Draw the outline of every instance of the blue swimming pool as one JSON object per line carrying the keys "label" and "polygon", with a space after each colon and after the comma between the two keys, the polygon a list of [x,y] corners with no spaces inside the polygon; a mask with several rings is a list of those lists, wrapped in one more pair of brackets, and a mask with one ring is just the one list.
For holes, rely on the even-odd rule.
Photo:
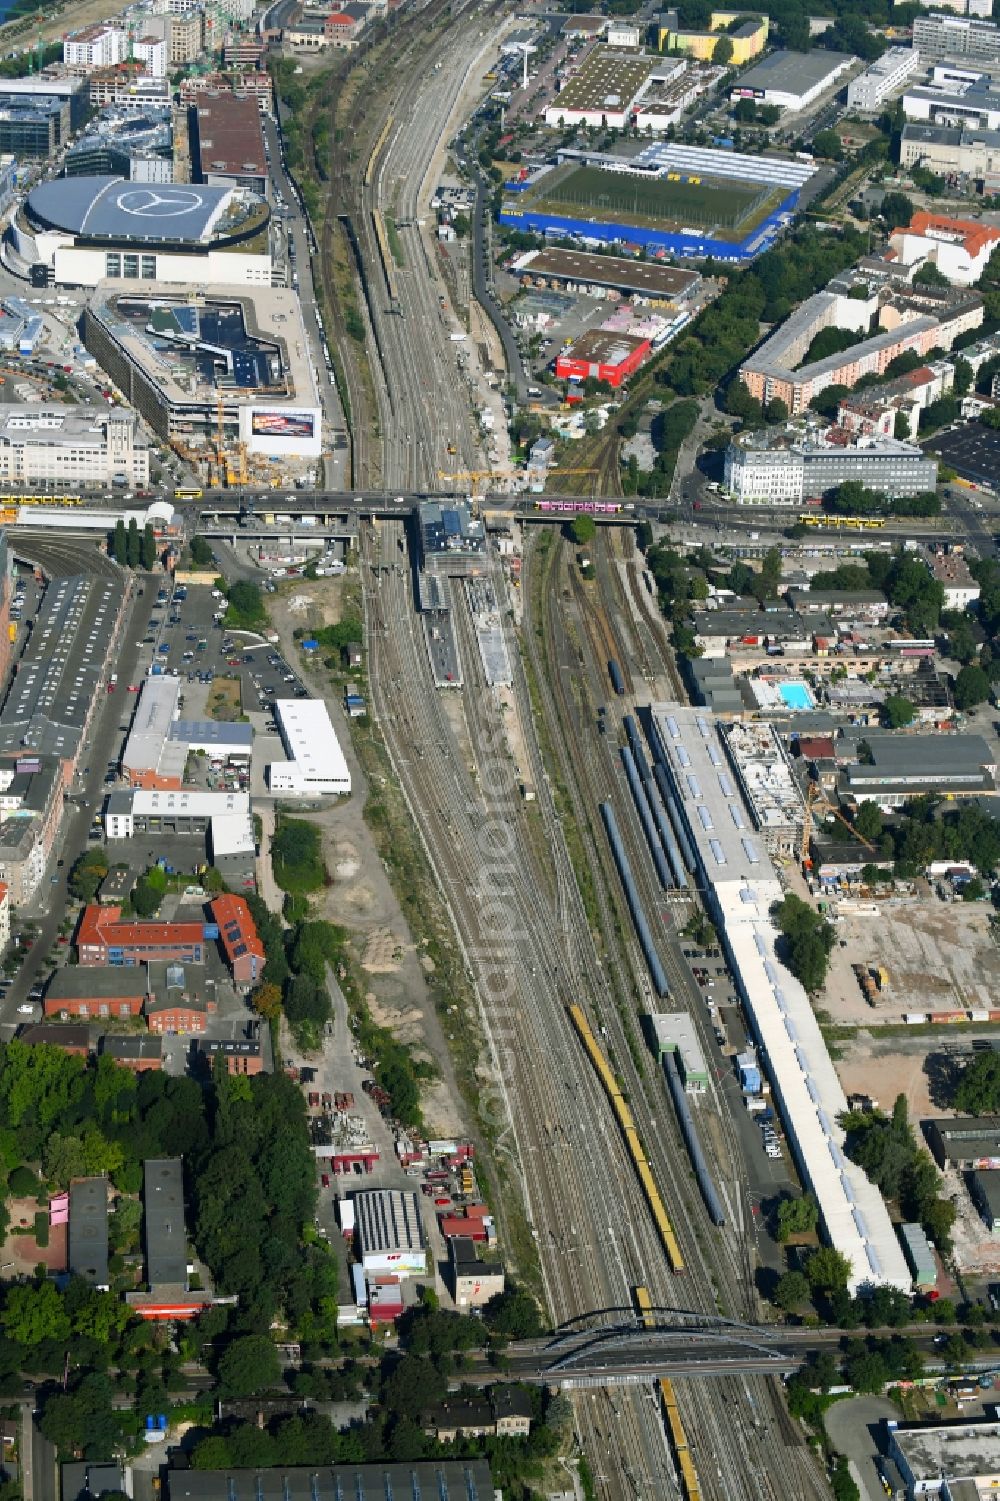
{"label": "blue swimming pool", "polygon": [[788,708],[794,710],[808,710],[815,707],[815,701],[807,685],[802,682],[786,682],[778,685],[778,691],[783,701]]}

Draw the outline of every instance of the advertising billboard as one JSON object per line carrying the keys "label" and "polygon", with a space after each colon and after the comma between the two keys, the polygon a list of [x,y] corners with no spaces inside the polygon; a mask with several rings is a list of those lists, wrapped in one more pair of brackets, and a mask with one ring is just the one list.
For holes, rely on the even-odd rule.
{"label": "advertising billboard", "polygon": [[254,411],[251,415],[251,431],[254,436],[307,439],[313,438],[315,427],[315,419],[312,413],[307,412],[293,413],[270,411]]}
{"label": "advertising billboard", "polygon": [[310,458],[319,456],[322,448],[322,414],[319,408],[294,408],[254,406],[247,405],[240,409],[240,437],[252,452],[272,458]]}

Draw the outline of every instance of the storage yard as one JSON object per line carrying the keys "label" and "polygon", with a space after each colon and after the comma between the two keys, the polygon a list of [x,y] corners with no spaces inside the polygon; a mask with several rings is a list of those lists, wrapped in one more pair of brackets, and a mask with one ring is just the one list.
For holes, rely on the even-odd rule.
{"label": "storage yard", "polygon": [[[997,1006],[1000,995],[1000,952],[990,934],[990,908],[984,903],[944,902],[935,896],[880,904],[875,914],[851,912],[852,902],[838,904],[836,931],[847,947],[835,949],[823,1003],[835,1023],[871,1026],[902,1023],[907,1016],[939,1015],[953,1019],[953,1013],[986,1012]],[[888,974],[888,985],[874,993],[874,1007],[867,1002],[851,965],[882,965]],[[858,909],[871,905],[857,902]]]}

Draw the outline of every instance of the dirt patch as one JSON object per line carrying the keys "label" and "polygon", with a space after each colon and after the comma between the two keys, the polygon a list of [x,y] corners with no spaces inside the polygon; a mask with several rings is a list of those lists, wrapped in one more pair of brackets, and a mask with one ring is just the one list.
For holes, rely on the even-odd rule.
{"label": "dirt patch", "polygon": [[315,629],[339,623],[343,616],[344,577],[338,577],[311,581],[297,579],[293,587],[283,601],[290,614],[296,618],[295,623]]}
{"label": "dirt patch", "polygon": [[214,678],[207,698],[206,711],[209,717],[215,720],[226,722],[235,722],[242,716],[241,687],[239,678],[226,676]]}
{"label": "dirt patch", "polygon": [[412,1045],[421,1041],[424,1016],[423,1012],[419,1007],[404,1004],[398,1008],[392,1007],[376,996],[374,992],[368,991],[365,997],[373,1020],[377,1025],[387,1028],[398,1041]]}
{"label": "dirt patch", "polygon": [[835,1066],[846,1094],[862,1094],[879,1101],[882,1108],[888,1111],[899,1094],[903,1094],[906,1098],[910,1119],[916,1122],[939,1114],[940,1110],[931,1097],[926,1053],[921,1052],[905,1053],[889,1051],[881,1046],[873,1049],[871,1034],[860,1033],[853,1044],[839,1044],[843,1054]]}
{"label": "dirt patch", "polygon": [[[11,1199],[8,1205],[10,1217],[10,1229],[0,1252],[0,1269],[5,1278],[14,1278],[32,1274],[36,1265],[43,1264],[49,1273],[64,1272],[68,1267],[68,1228],[67,1224],[49,1225],[49,1241],[47,1246],[38,1246],[33,1231],[36,1213],[43,1208],[33,1198]],[[16,1234],[15,1230],[32,1232]]]}
{"label": "dirt patch", "polygon": [[[835,1022],[859,1023],[877,1028],[880,1023],[900,1023],[906,1014],[959,1010],[986,1010],[996,1006],[1000,988],[1000,951],[991,936],[989,922],[991,911],[985,904],[942,903],[929,897],[886,904],[876,916],[852,916],[840,906],[836,931],[847,947],[835,949],[829,978],[822,1002]],[[869,1007],[850,965],[883,966],[888,970],[889,986],[877,996],[875,1007]]]}
{"label": "dirt patch", "polygon": [[370,935],[364,949],[362,960],[363,967],[371,975],[380,974],[398,973],[405,949],[396,934],[389,928],[377,930]]}

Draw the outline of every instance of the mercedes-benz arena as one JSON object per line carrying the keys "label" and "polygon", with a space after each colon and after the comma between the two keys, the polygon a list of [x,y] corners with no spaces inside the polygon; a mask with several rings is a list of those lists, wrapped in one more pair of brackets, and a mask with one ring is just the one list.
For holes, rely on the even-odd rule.
{"label": "mercedes-benz arena", "polygon": [[196,184],[143,184],[112,176],[85,176],[42,183],[31,191],[15,213],[7,234],[6,257],[12,269],[38,285],[93,287],[105,279],[144,280],[162,284],[271,285],[271,262],[268,240],[269,208],[259,196],[238,187]]}

